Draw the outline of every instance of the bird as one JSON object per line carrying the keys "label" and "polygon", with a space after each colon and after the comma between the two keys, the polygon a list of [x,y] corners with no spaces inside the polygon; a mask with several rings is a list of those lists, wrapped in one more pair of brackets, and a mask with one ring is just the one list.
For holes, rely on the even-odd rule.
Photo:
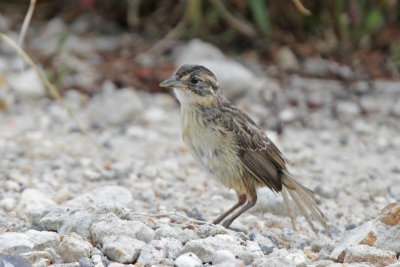
{"label": "bird", "polygon": [[295,215],[289,195],[314,232],[319,234],[311,218],[316,219],[324,228],[326,232],[330,235],[327,218],[318,207],[313,191],[309,189],[296,180],[287,168],[287,161],[278,148],[245,112],[240,109],[224,97],[216,77],[206,66],[187,64],[178,68],[173,77],[160,83],[160,87],[173,89],[181,107],[180,120],[183,141],[194,159],[225,186],[236,191],[238,202],[212,222],[229,228],[233,221],[256,204],[257,200],[257,189],[265,186],[275,192],[281,192],[286,207],[291,219],[292,226],[296,231]]}

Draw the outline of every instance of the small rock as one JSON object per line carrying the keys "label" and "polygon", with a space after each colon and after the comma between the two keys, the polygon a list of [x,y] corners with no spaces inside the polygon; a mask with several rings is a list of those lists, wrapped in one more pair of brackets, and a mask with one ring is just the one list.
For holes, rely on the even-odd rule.
{"label": "small rock", "polygon": [[110,260],[115,261],[121,263],[134,263],[138,258],[141,251],[147,244],[143,242],[128,236],[106,236],[103,240],[103,249],[104,253]]}
{"label": "small rock", "polygon": [[28,236],[33,240],[34,245],[33,249],[38,250],[43,250],[46,248],[57,248],[60,242],[60,238],[58,234],[54,232],[46,231],[29,230],[24,233]]}
{"label": "small rock", "polygon": [[221,234],[228,234],[228,230],[224,227],[220,225],[204,224],[206,225],[202,225],[200,229],[199,235],[201,238],[205,238],[211,236],[215,236]]}
{"label": "small rock", "polygon": [[184,244],[186,244],[188,241],[193,240],[200,239],[200,238],[194,231],[187,229],[183,229],[185,230],[181,231],[178,233],[176,238],[181,242]]}
{"label": "small rock", "polygon": [[117,236],[121,235],[130,237],[136,239],[140,240],[147,243],[154,239],[155,234],[152,229],[141,222],[135,221],[122,220],[112,213],[110,213],[104,218],[92,224],[91,231],[93,238],[93,243],[102,243],[104,238],[112,235]]}
{"label": "small rock", "polygon": [[102,93],[97,95],[89,102],[88,107],[88,114],[92,122],[101,125],[118,125],[126,122],[130,122],[136,118],[141,113],[143,109],[143,105],[142,101],[132,90],[128,89],[123,89],[115,91],[108,93]]}
{"label": "small rock", "polygon": [[9,255],[1,253],[0,254],[0,266],[5,267],[31,267],[31,264],[28,262],[23,258],[17,255]]}
{"label": "small rock", "polygon": [[153,240],[145,246],[142,250],[138,259],[136,263],[145,266],[150,266],[154,265],[159,264],[167,257],[167,251],[160,240]]}
{"label": "small rock", "polygon": [[[43,262],[45,263],[56,262],[59,260],[59,257],[54,248],[47,248],[42,251],[31,251],[20,254],[20,256],[32,263],[36,263],[37,261],[37,259],[42,259],[47,260]],[[49,264],[45,265],[46,266]]]}
{"label": "small rock", "polygon": [[0,235],[0,252],[4,252],[14,254],[20,254],[32,250],[34,246],[34,243],[31,237],[23,233],[10,232],[6,232],[6,233]]}
{"label": "small rock", "polygon": [[344,259],[344,263],[368,262],[373,264],[374,266],[381,267],[396,263],[397,262],[396,253],[392,251],[383,250],[373,247],[366,245],[353,245],[346,248],[346,250]]}
{"label": "small rock", "polygon": [[79,260],[80,267],[93,267],[93,263],[91,259],[87,257],[83,257],[80,259]]}
{"label": "small rock", "polygon": [[213,265],[213,267],[245,267],[246,265],[242,260],[236,259],[232,259],[234,260],[230,260]]}
{"label": "small rock", "polygon": [[296,119],[296,115],[294,111],[291,109],[283,109],[279,114],[279,118],[280,118],[282,122],[287,123],[292,121]]}
{"label": "small rock", "polygon": [[[167,224],[162,224],[155,232],[155,238],[158,239],[164,238],[168,237],[177,238],[177,231],[173,228]],[[191,230],[185,229],[186,230],[190,231]]]}
{"label": "small rock", "polygon": [[29,69],[22,72],[16,73],[9,73],[7,79],[11,88],[20,93],[24,96],[34,98],[40,98],[45,96],[46,92],[45,88],[41,80],[34,69]]}
{"label": "small rock", "polygon": [[215,252],[214,248],[204,242],[204,240],[192,240],[188,242],[187,242],[183,248],[182,252],[185,253],[191,252],[195,254],[199,257],[202,262],[211,262],[215,256]]}
{"label": "small rock", "polygon": [[32,211],[28,213],[28,216],[32,222],[33,225],[41,226],[50,231],[57,231],[58,233],[63,235],[71,232],[75,232],[80,235],[88,239],[92,239],[92,235],[90,229],[93,223],[108,214],[111,213],[123,219],[130,218],[131,214],[130,210],[120,204],[113,202],[115,203],[106,203],[104,204],[86,207],[55,207],[48,210],[36,211]]}
{"label": "small rock", "polygon": [[324,183],[320,183],[314,188],[314,192],[319,195],[326,198],[333,198],[337,197],[338,191],[339,193],[339,188],[335,186],[326,184]]}
{"label": "small rock", "polygon": [[213,259],[212,262],[213,265],[227,261],[234,260],[236,259],[234,255],[228,250],[220,250],[216,251]]}
{"label": "small rock", "polygon": [[35,261],[32,265],[32,267],[46,267],[50,265],[53,262],[48,259],[44,258],[40,258],[40,259]]}
{"label": "small rock", "polygon": [[322,247],[322,245],[318,242],[314,241],[313,243],[312,241],[311,247],[311,251],[317,253],[321,251]]}
{"label": "small rock", "polygon": [[94,267],[105,267],[107,266],[106,261],[103,261],[103,259],[104,259],[102,255],[96,254],[94,255],[92,255],[91,259],[94,265]]}
{"label": "small rock", "polygon": [[344,119],[351,119],[360,114],[360,110],[359,106],[356,103],[348,101],[339,101],[337,104],[337,111],[340,117]]}
{"label": "small rock", "polygon": [[277,59],[279,67],[284,71],[297,71],[300,69],[300,65],[295,55],[290,48],[285,46],[285,47],[280,48],[277,54]]}
{"label": "small rock", "polygon": [[71,200],[70,200],[63,204],[70,207],[81,207],[86,205],[101,204],[109,202],[114,202],[119,203],[123,205],[127,205],[133,200],[131,192],[127,188],[120,186],[112,185],[108,185],[110,186],[105,186],[97,188],[87,193],[78,196]]}
{"label": "small rock", "polygon": [[175,261],[175,265],[178,267],[199,267],[203,266],[202,263],[202,262],[194,253],[190,252],[183,254],[176,259]]}
{"label": "small rock", "polygon": [[6,210],[4,211],[9,211],[13,210],[16,206],[16,200],[13,198],[7,198],[7,197],[1,200],[0,201],[0,208]]}
{"label": "small rock", "polygon": [[32,188],[28,188],[23,191],[19,202],[17,208],[19,211],[24,212],[37,209],[38,210],[47,208],[52,207],[57,205],[57,203],[53,200],[40,191],[36,189]]}
{"label": "small rock", "polygon": [[90,243],[82,237],[78,235],[75,233],[70,233],[72,234],[65,235],[59,245],[57,250],[64,262],[68,263],[77,262],[83,257],[89,257],[92,247],[91,243]]}
{"label": "small rock", "polygon": [[287,259],[292,264],[297,267],[305,267],[307,266],[306,261],[306,257],[302,250],[294,250],[289,252],[291,253],[284,258]]}

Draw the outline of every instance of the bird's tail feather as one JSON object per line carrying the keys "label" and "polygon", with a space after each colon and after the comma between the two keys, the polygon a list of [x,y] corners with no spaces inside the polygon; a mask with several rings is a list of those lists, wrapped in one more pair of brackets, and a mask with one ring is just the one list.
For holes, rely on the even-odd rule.
{"label": "bird's tail feather", "polygon": [[[329,226],[327,223],[327,218],[318,207],[316,202],[314,198],[314,192],[301,184],[291,177],[291,175],[287,173],[284,174],[282,181],[284,185],[282,189],[282,194],[284,202],[288,210],[291,220],[292,224],[295,230],[295,217],[291,206],[288,199],[288,194],[292,198],[300,212],[305,218],[312,229],[316,233],[318,233],[312,221],[312,217],[319,221],[329,236],[331,235]],[[311,212],[311,215],[308,213]]]}

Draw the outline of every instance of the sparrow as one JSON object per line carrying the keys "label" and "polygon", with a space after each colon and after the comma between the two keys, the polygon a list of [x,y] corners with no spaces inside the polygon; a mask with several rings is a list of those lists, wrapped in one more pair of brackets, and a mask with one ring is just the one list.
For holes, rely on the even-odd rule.
{"label": "sparrow", "polygon": [[173,77],[162,82],[160,86],[169,89],[173,89],[181,106],[180,122],[182,131],[182,138],[192,156],[210,173],[225,186],[236,191],[238,201],[235,205],[213,221],[214,225],[221,223],[227,229],[235,219],[255,205],[257,201],[257,188],[266,186],[275,192],[281,192],[292,223],[292,227],[296,230],[294,211],[289,199],[289,195],[298,209],[304,216],[314,232],[318,233],[312,221],[312,217],[319,221],[329,235],[330,233],[326,218],[317,205],[312,191],[294,179],[288,170],[286,160],[278,148],[245,112],[241,110],[224,97],[215,75],[206,67],[199,65],[183,65],[178,69]]}

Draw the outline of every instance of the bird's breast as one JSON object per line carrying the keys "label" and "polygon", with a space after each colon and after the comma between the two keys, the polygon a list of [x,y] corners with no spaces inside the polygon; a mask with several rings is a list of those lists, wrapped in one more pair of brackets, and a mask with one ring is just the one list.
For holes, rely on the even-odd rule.
{"label": "bird's breast", "polygon": [[216,123],[205,120],[203,115],[200,112],[182,111],[181,116],[182,137],[190,152],[196,160],[223,183],[232,188],[231,181],[236,177],[240,178],[242,171],[241,164],[237,155],[236,146],[232,134],[228,132]]}

